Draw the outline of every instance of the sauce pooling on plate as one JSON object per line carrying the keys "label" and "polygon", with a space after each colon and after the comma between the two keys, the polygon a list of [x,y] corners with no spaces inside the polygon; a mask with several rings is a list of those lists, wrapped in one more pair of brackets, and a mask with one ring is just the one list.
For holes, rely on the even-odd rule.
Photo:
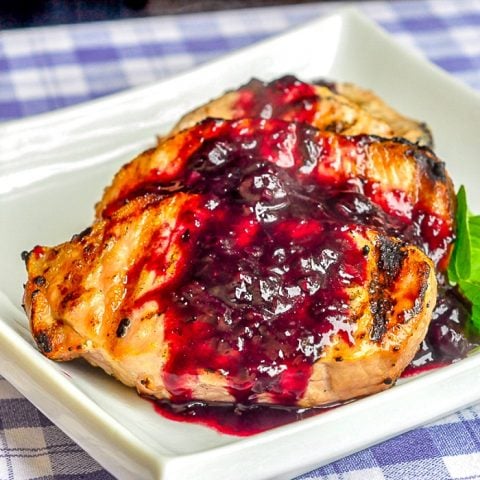
{"label": "sauce pooling on plate", "polygon": [[[291,407],[276,407],[261,405],[224,405],[210,404],[203,402],[193,402],[176,405],[166,401],[154,400],[155,410],[164,417],[175,421],[192,423],[209,427],[226,434],[238,436],[248,436],[256,434],[303,419],[322,414],[337,406],[302,409]],[[401,376],[405,378],[446,366],[465,357],[468,352],[478,345],[478,339],[469,338],[465,330],[469,316],[468,307],[463,299],[458,296],[454,289],[449,288],[441,291],[429,330],[416,356]]]}
{"label": "sauce pooling on plate", "polygon": [[329,407],[302,409],[291,407],[260,405],[252,405],[246,406],[240,405],[207,403],[203,402],[193,402],[185,404],[174,404],[169,401],[154,401],[155,410],[164,417],[175,421],[193,423],[210,427],[222,433],[239,436],[249,436],[320,414],[330,410],[335,407]]}

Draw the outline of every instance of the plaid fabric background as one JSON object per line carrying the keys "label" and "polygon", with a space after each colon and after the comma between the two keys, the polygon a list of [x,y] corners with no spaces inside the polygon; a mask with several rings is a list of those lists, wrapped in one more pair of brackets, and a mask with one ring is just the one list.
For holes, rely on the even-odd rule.
{"label": "plaid fabric background", "polygon": [[[155,18],[0,32],[0,120],[15,119],[85,101],[127,88],[161,79],[234,49],[247,45],[318,15],[336,10],[342,3],[323,3],[288,7],[237,11]],[[480,479],[480,404],[439,421],[415,430],[297,478],[339,480]],[[404,45],[414,46],[432,61],[475,89],[480,90],[480,0],[398,0],[389,2],[366,2],[359,5],[362,10],[395,36]],[[107,479],[112,477],[38,411],[0,376],[0,480],[21,479]]]}
{"label": "plaid fabric background", "polygon": [[[130,87],[158,80],[230,51],[253,43],[320,14],[329,12],[345,4],[335,2],[284,7],[143,19],[53,27],[39,29],[6,31],[0,34],[0,120],[13,119],[47,111],[88,100]],[[403,44],[417,47],[432,61],[474,88],[480,89],[480,0],[414,1],[366,2],[360,5],[362,10],[395,36]]]}

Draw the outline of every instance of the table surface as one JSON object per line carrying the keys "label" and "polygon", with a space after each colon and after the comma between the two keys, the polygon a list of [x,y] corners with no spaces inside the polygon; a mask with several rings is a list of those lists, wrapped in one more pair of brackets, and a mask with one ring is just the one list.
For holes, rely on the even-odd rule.
{"label": "table surface", "polygon": [[[139,19],[5,31],[0,33],[0,120],[16,119],[86,101],[134,86],[164,78],[227,52],[280,32],[313,16],[331,12],[343,5],[339,2],[313,4]],[[480,479],[480,404],[303,475],[300,479],[402,479]],[[401,44],[419,49],[425,56],[457,78],[475,89],[480,90],[480,0],[396,0],[356,3],[357,7],[391,33]],[[0,479],[103,479],[112,478],[108,473],[37,410],[6,381],[0,377]]]}

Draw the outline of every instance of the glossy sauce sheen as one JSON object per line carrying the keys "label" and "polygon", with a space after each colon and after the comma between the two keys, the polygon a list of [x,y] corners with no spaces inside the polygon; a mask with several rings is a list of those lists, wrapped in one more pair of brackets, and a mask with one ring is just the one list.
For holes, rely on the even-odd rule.
{"label": "glossy sauce sheen", "polygon": [[[366,258],[352,242],[351,231],[373,226],[422,247],[439,264],[444,263],[454,234],[425,205],[408,203],[402,192],[385,192],[379,185],[348,178],[320,176],[316,165],[333,161],[328,136],[319,136],[316,130],[306,125],[258,120],[250,130],[241,122],[206,121],[216,132],[212,140],[206,140],[184,163],[184,167],[172,179],[153,176],[134,191],[124,195],[123,200],[152,191],[167,196],[183,191],[196,194],[190,208],[184,210],[171,237],[181,241],[181,272],[164,288],[143,301],[155,299],[165,314],[165,339],[170,346],[163,380],[176,405],[157,401],[157,409],[167,417],[206,424],[226,433],[248,435],[319,412],[314,409],[308,412],[267,407],[248,408],[259,396],[266,395],[279,405],[294,405],[306,389],[313,365],[334,332],[351,343],[354,326],[348,322],[348,298],[345,288],[365,282]],[[424,368],[426,364],[448,363],[464,356],[471,346],[463,331],[468,313],[460,300],[445,287],[442,292],[423,350],[409,370]],[[238,108],[243,116],[284,117],[288,120],[309,122],[315,112],[315,91],[307,85],[287,77],[271,84],[261,103],[259,96],[260,86],[256,84],[242,91]],[[221,372],[227,389],[237,406],[206,406],[195,402],[189,379],[208,371]],[[361,158],[372,138],[367,136],[343,137],[342,153]],[[152,256],[146,267],[152,270],[164,268],[163,259]],[[445,333],[453,340],[444,344]]]}
{"label": "glossy sauce sheen", "polygon": [[239,98],[235,106],[236,113],[235,118],[244,118],[244,117],[269,119],[274,118],[290,121],[304,122],[308,124],[311,124],[317,112],[320,99],[312,85],[302,82],[292,76],[286,76],[268,83],[265,83],[261,81],[254,79],[239,90]]}
{"label": "glossy sauce sheen", "polygon": [[156,411],[165,417],[172,420],[200,424],[214,429],[222,433],[240,436],[248,436],[263,432],[267,430],[320,414],[336,407],[331,407],[300,409],[292,407],[257,405],[244,406],[240,405],[226,405],[198,402],[192,402],[188,404],[173,404],[167,401],[155,400],[154,405]]}
{"label": "glossy sauce sheen", "polygon": [[[314,130],[281,122],[269,122],[269,132],[245,132],[229,126],[211,142],[207,141],[188,160],[180,182],[181,188],[200,195],[201,200],[181,215],[177,226],[188,265],[184,276],[175,288],[162,294],[159,303],[165,305],[165,333],[169,346],[169,357],[164,369],[164,382],[174,402],[184,403],[194,398],[187,379],[204,372],[221,372],[229,393],[238,404],[249,405],[260,395],[268,394],[272,404],[295,405],[305,392],[314,364],[335,333],[351,343],[353,326],[349,321],[347,287],[365,282],[366,258],[352,241],[351,231],[362,231],[363,225],[347,224],[346,219],[325,208],[325,202],[332,197],[324,192],[313,173],[319,152],[313,147]],[[302,148],[312,143],[312,156],[306,155]]]}
{"label": "glossy sauce sheen", "polygon": [[[452,230],[433,214],[420,205],[413,207],[403,201],[401,192],[382,192],[393,197],[391,204],[397,200],[399,206],[404,207],[390,212],[382,195],[376,195],[376,185],[364,185],[364,191],[375,204],[383,206],[390,218],[386,219],[383,211],[370,215],[370,205],[361,198],[344,191],[329,204],[329,208],[346,210],[355,220],[378,227],[384,226],[390,235],[398,235],[422,248],[435,262],[440,272],[438,276],[440,285],[437,303],[429,330],[421,348],[412,363],[404,372],[404,377],[449,364],[454,361],[465,357],[468,352],[478,344],[478,339],[466,334],[466,326],[470,315],[469,306],[454,289],[448,286],[448,282],[444,273],[448,263],[448,247],[453,240]],[[312,123],[321,101],[313,87],[290,75],[267,83],[254,79],[239,90],[240,95],[236,108],[238,116],[250,117],[275,118]],[[324,85],[337,94],[334,83],[321,81],[318,85]],[[398,216],[406,218],[406,223],[396,221]],[[402,210],[407,213],[402,216]]]}
{"label": "glossy sauce sheen", "polygon": [[[365,182],[362,186],[342,184],[341,195],[348,196],[349,192],[355,192],[359,190],[369,198],[375,205],[380,206],[389,217],[389,228],[387,233],[396,236],[400,233],[409,241],[423,249],[435,262],[441,271],[445,271],[448,263],[448,251],[453,239],[453,233],[451,227],[435,214],[428,205],[412,204],[402,191],[385,191],[380,184],[373,182]],[[271,118],[312,124],[320,109],[322,99],[317,93],[313,85],[300,81],[291,74],[268,83],[254,79],[238,90],[239,96],[234,108],[235,118],[256,117],[267,119]],[[345,201],[340,200],[338,208],[348,209],[352,215],[362,214],[361,222],[380,227],[384,221],[383,214],[378,215],[376,211],[370,212],[370,204],[360,205],[362,198],[345,198]],[[441,175],[443,167],[441,161],[426,167],[435,174]],[[428,163],[430,159],[418,151],[414,153],[418,162]],[[335,93],[335,84],[328,82],[318,82],[319,85],[324,85]],[[367,217],[377,216],[371,223]],[[337,206],[336,198],[330,203]],[[355,184],[355,178],[348,181]],[[407,232],[408,228],[415,232]],[[356,153],[361,155],[361,149]]]}

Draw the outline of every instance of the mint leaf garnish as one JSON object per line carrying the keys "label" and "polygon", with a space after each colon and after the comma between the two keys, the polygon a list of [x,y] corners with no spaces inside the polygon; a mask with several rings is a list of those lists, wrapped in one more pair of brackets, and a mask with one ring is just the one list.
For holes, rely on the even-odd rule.
{"label": "mint leaf garnish", "polygon": [[472,215],[468,209],[465,187],[461,186],[457,195],[457,210],[456,214],[457,230],[456,235],[457,237],[451,259],[448,268],[448,274],[450,281],[457,283],[459,290],[472,303],[472,312],[471,323],[480,333],[480,216]]}

